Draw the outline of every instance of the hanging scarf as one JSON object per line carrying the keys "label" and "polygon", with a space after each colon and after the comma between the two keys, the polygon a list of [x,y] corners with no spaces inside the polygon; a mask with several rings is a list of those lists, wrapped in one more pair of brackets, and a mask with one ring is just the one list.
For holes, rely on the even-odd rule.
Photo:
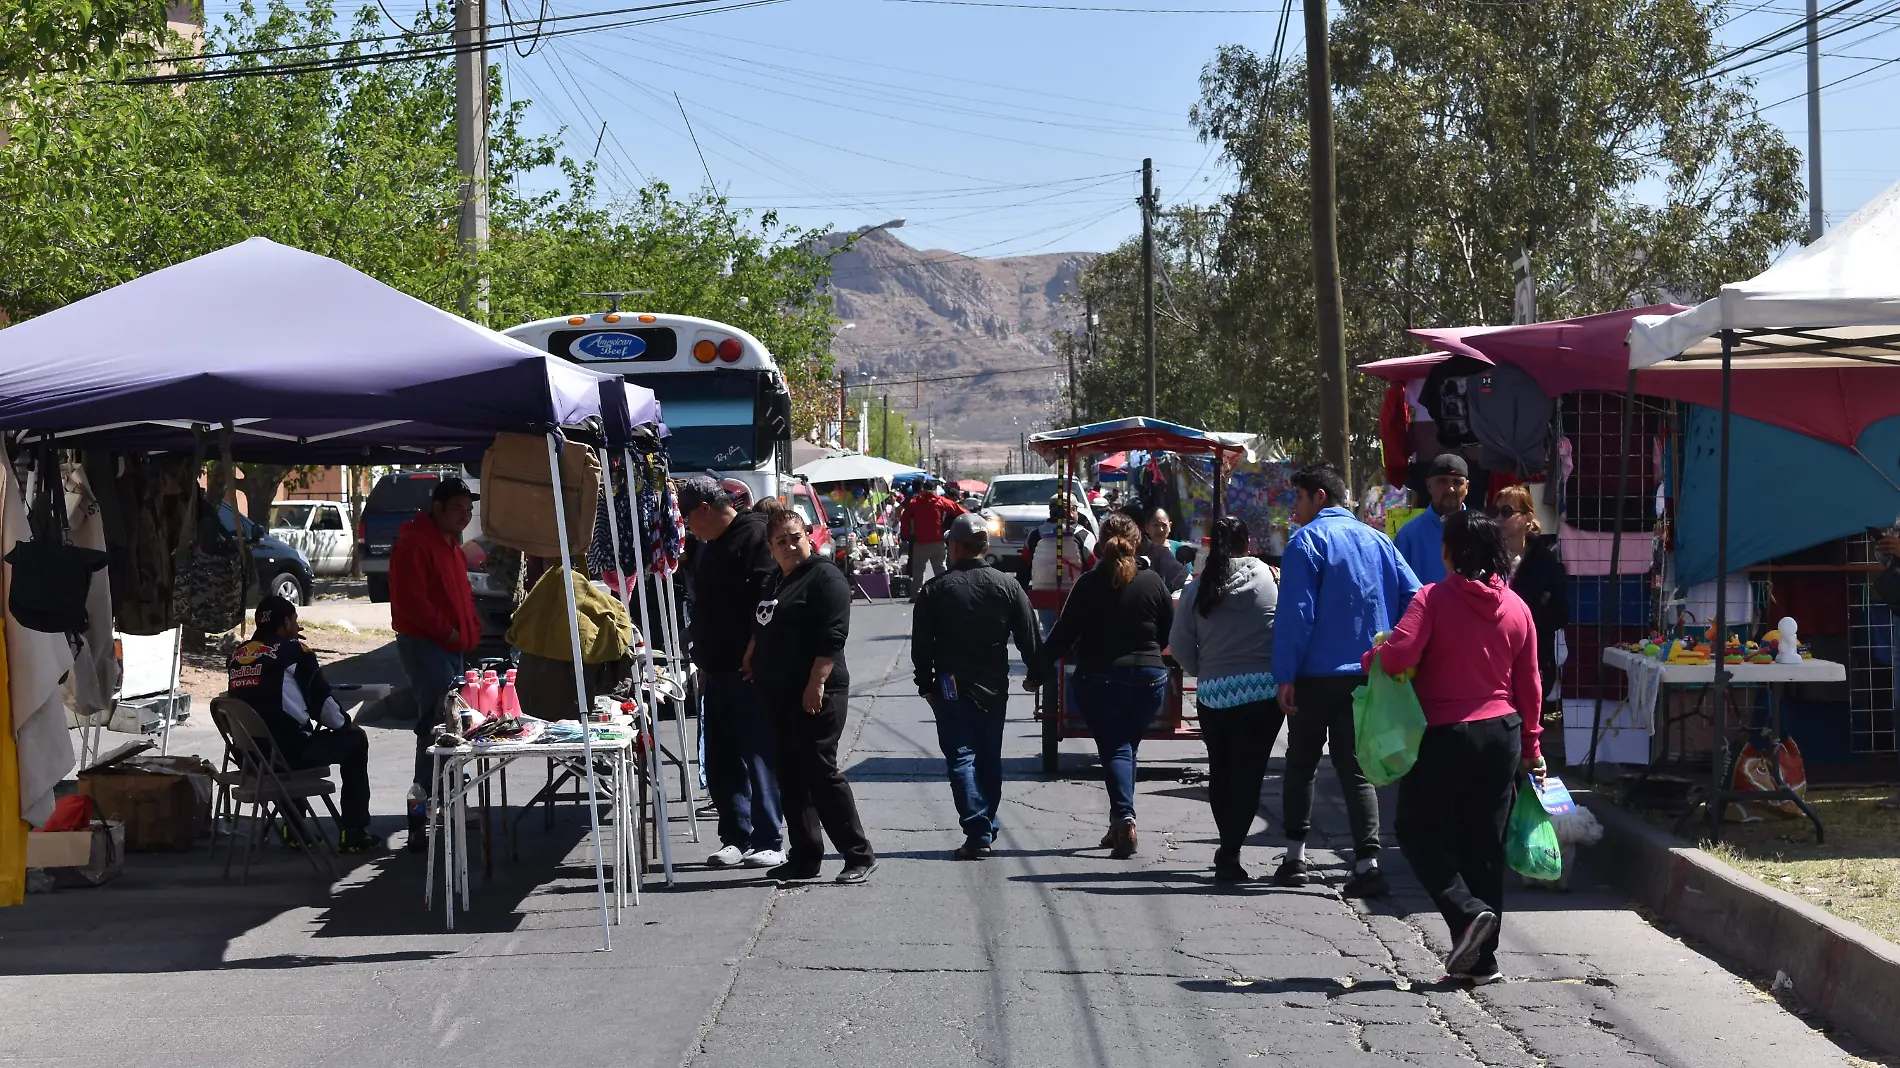
{"label": "hanging scarf", "polygon": [[613,521],[617,525],[619,538],[619,561],[614,560],[613,545],[614,526],[610,526],[607,495],[603,493],[597,503],[597,513],[587,558],[588,566],[593,573],[627,575],[636,573],[636,539],[645,525],[634,522],[625,462],[619,457],[610,455],[606,475],[612,490],[614,512]]}

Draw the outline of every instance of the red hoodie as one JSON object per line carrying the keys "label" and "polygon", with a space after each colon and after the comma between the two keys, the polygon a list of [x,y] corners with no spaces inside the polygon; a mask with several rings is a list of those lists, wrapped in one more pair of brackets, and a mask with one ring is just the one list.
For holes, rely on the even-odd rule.
{"label": "red hoodie", "polygon": [[1530,609],[1500,576],[1480,583],[1455,574],[1420,589],[1386,642],[1365,653],[1361,663],[1369,670],[1374,650],[1379,654],[1382,668],[1393,676],[1417,665],[1413,684],[1429,725],[1440,726],[1504,716],[1516,711],[1522,718],[1522,756],[1531,761],[1540,757],[1542,693],[1538,672],[1535,630]]}
{"label": "red hoodie", "polygon": [[[392,628],[399,634],[425,639],[452,653],[473,651],[480,642],[481,628],[467,574],[467,563],[459,546],[439,530],[427,512],[420,512],[400,527],[391,553],[389,576]],[[458,633],[454,642],[448,640],[452,629]]]}

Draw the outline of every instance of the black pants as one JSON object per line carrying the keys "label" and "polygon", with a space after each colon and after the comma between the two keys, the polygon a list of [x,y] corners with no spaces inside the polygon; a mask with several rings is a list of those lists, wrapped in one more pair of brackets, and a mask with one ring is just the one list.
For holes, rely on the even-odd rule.
{"label": "black pants", "polygon": [[1285,719],[1275,699],[1227,708],[1200,707],[1199,716],[1208,753],[1209,775],[1208,788],[1210,805],[1220,841],[1215,860],[1237,862],[1243,843],[1260,808],[1262,785],[1272,748]]}
{"label": "black pants", "polygon": [[312,735],[288,761],[294,769],[309,769],[336,766],[341,781],[340,814],[343,829],[366,830],[370,822],[369,803],[370,794],[368,770],[369,740],[364,729],[352,723],[339,730],[321,730]]}
{"label": "black pants", "polygon": [[838,764],[838,747],[846,720],[847,695],[843,692],[826,693],[819,714],[807,715],[802,708],[802,693],[797,690],[767,695],[778,725],[778,782],[789,847],[788,863],[816,869],[825,855],[823,835],[828,835],[849,868],[871,864],[875,858],[857,811],[851,787]]}
{"label": "black pants", "polygon": [[[1503,842],[1518,779],[1521,718],[1510,715],[1426,729],[1416,764],[1397,786],[1396,836],[1407,861],[1440,910],[1455,942],[1472,918],[1486,909],[1502,916],[1505,863]],[[1498,937],[1494,931],[1483,950],[1480,967],[1494,966]]]}
{"label": "black pants", "polygon": [[1352,691],[1366,682],[1365,674],[1303,677],[1295,681],[1296,712],[1288,716],[1288,746],[1284,784],[1285,835],[1291,841],[1303,841],[1310,829],[1314,789],[1322,749],[1328,749],[1342,791],[1355,844],[1355,859],[1365,860],[1379,853],[1379,814],[1376,793],[1360,768],[1356,756],[1352,711]]}

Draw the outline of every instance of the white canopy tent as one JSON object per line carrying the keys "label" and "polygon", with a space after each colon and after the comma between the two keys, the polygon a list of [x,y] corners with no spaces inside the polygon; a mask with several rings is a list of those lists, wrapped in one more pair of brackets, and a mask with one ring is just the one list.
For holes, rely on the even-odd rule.
{"label": "white canopy tent", "polygon": [[896,463],[880,457],[852,453],[831,456],[812,461],[796,469],[795,473],[805,477],[815,484],[850,481],[890,480],[903,475],[922,473],[921,469]]}
{"label": "white canopy tent", "polygon": [[[1888,372],[1900,372],[1900,183],[1875,198],[1835,230],[1750,280],[1724,285],[1716,297],[1675,316],[1637,316],[1628,335],[1631,371],[1650,367],[1658,371],[1719,367],[1721,372],[1718,467],[1716,576],[1728,575],[1733,371],[1739,368],[1768,383],[1776,375],[1798,374],[1810,388],[1818,376],[1830,379],[1803,397],[1790,390],[1787,404],[1814,403],[1817,393],[1851,411],[1856,391],[1892,387]],[[1710,831],[1718,835],[1729,788],[1725,712],[1730,671],[1716,658],[1711,696],[1716,723],[1708,806]],[[1810,806],[1781,780],[1779,761],[1769,760],[1777,790],[1749,794],[1790,801],[1799,806],[1821,832],[1821,822]],[[1718,636],[1727,633],[1727,597],[1715,598],[1714,625]]]}

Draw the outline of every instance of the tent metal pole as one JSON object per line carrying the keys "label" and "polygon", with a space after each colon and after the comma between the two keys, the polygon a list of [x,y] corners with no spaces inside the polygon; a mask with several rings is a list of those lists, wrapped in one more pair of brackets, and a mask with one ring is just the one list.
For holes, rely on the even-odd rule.
{"label": "tent metal pole", "polygon": [[[699,772],[696,746],[690,746],[685,722],[689,709],[685,698],[687,681],[692,671],[691,665],[686,662],[679,634],[680,621],[675,610],[678,602],[672,570],[668,570],[662,576],[663,595],[666,601],[664,619],[667,630],[669,664],[679,684],[682,696],[677,703],[676,720],[676,736],[680,751],[683,794],[688,810],[691,841],[699,842],[697,781]],[[696,730],[703,731],[703,723],[696,725]]]}
{"label": "tent metal pole", "polygon": [[[620,540],[609,450],[604,443],[598,450],[598,458],[601,465],[609,527],[612,570],[617,573],[622,571]],[[627,882],[626,875],[628,851],[624,848],[629,822],[624,818],[627,811],[623,794],[628,785],[622,781],[619,773],[622,765],[617,761],[614,794],[617,851],[616,862],[616,892]],[[630,610],[627,575],[621,574],[621,599],[624,607]],[[637,868],[634,872],[634,904],[638,904],[639,881],[643,879],[645,872]]]}
{"label": "tent metal pole", "polygon": [[602,951],[611,951],[612,943],[596,785],[596,768],[591,744],[592,728],[590,722],[579,626],[577,598],[574,586],[576,573],[572,566],[564,497],[561,483],[557,439],[560,431],[550,431],[546,437],[550,467],[551,485],[556,516],[556,529],[568,609],[568,625],[577,704],[581,724],[590,827],[594,851],[596,880],[603,940]]}
{"label": "tent metal pole", "polygon": [[653,636],[646,597],[646,570],[643,551],[643,532],[640,528],[639,495],[632,450],[627,446],[623,451],[623,462],[626,469],[631,512],[634,520],[633,545],[636,569],[632,587],[638,603],[642,633],[642,665],[645,699],[642,703],[642,727],[649,763],[648,783],[654,797],[658,842],[666,886],[676,885],[671,856],[670,824],[663,778],[664,766],[657,742],[657,682],[653,654]]}
{"label": "tent metal pole", "polygon": [[[1719,840],[1722,819],[1724,779],[1728,770],[1727,709],[1728,670],[1726,666],[1729,508],[1730,438],[1733,331],[1725,329],[1722,333],[1721,401],[1718,460],[1718,505],[1716,579],[1715,632],[1711,647],[1714,733],[1708,815],[1710,840]],[[1777,759],[1777,754],[1770,754],[1769,760]]]}
{"label": "tent metal pole", "polygon": [[[1635,384],[1636,376],[1633,368],[1629,373],[1624,402],[1619,451],[1617,493],[1614,509],[1614,523],[1609,566],[1609,592],[1605,599],[1610,606],[1605,611],[1613,620],[1620,609],[1619,594],[1621,545],[1627,504],[1629,465],[1633,416],[1636,402]],[[1596,763],[1601,735],[1604,699],[1600,682],[1594,708],[1590,747],[1587,759],[1587,777],[1592,784],[1596,784]],[[1543,680],[1547,693],[1550,680]]]}

